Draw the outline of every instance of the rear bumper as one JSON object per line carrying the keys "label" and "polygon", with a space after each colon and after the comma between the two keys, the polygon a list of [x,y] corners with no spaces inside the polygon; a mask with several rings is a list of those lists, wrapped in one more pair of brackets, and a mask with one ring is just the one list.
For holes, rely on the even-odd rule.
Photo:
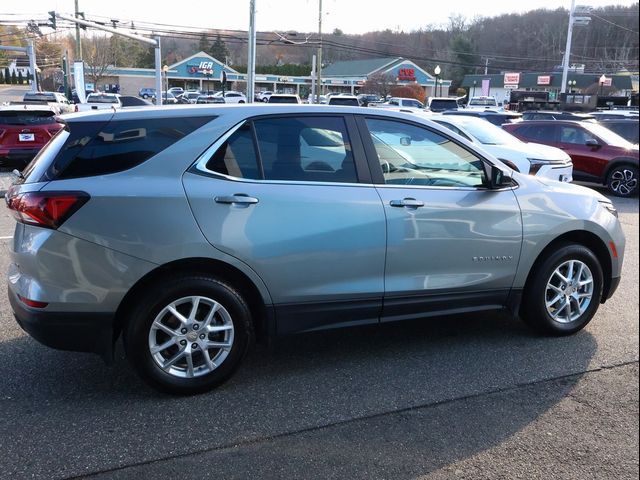
{"label": "rear bumper", "polygon": [[109,361],[113,358],[114,315],[106,313],[52,312],[41,309],[30,308],[22,303],[14,292],[9,287],[8,296],[17,322],[24,331],[39,342],[49,347],[62,350],[95,353],[101,356],[105,361]]}

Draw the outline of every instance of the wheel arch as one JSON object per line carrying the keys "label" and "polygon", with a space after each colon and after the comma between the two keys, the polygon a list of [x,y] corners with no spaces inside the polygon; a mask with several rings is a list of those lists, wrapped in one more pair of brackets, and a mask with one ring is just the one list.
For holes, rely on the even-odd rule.
{"label": "wheel arch", "polygon": [[114,324],[113,343],[117,340],[123,329],[127,314],[133,306],[135,300],[143,290],[169,276],[174,276],[182,274],[211,275],[237,289],[244,297],[249,307],[256,337],[260,340],[268,337],[276,330],[272,306],[266,304],[258,288],[250,278],[239,269],[227,263],[209,258],[189,258],[173,261],[158,267],[148,273],[134,284],[121,301],[116,312]]}
{"label": "wheel arch", "polygon": [[538,255],[534,261],[530,269],[523,287],[527,289],[530,281],[541,264],[547,256],[561,245],[570,243],[582,245],[590,249],[594,254],[598,260],[601,266],[603,275],[603,289],[600,303],[604,303],[608,297],[608,293],[612,285],[612,263],[608,248],[604,242],[595,234],[584,230],[574,230],[563,234],[551,241]]}

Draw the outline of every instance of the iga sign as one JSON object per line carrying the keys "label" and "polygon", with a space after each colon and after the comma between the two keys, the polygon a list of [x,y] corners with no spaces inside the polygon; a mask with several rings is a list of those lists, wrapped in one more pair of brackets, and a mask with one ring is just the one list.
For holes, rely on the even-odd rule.
{"label": "iga sign", "polygon": [[196,65],[187,65],[187,72],[190,74],[195,74],[199,73],[207,75],[211,75],[213,72],[213,62],[203,61]]}
{"label": "iga sign", "polygon": [[402,68],[398,70],[398,80],[401,81],[416,81],[415,72],[416,71],[412,68]]}
{"label": "iga sign", "polygon": [[512,84],[516,84],[515,85],[519,84],[520,77],[520,73],[505,73],[504,76],[504,83],[505,85]]}

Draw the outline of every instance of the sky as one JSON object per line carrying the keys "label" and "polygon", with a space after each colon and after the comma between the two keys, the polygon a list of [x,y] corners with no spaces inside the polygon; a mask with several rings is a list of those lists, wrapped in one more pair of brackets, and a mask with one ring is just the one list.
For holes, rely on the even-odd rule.
{"label": "sky", "polygon": [[[402,31],[411,31],[431,25],[446,25],[451,15],[461,14],[470,20],[477,16],[491,17],[504,13],[518,13],[539,8],[553,9],[563,7],[569,10],[572,0],[529,0],[525,2],[510,0],[459,0],[452,2],[421,0],[404,0],[400,2],[371,0],[322,0],[323,19],[322,32],[332,32],[336,27],[349,35],[387,29]],[[84,11],[87,16],[111,18],[129,21],[142,21],[192,27],[217,29],[248,30],[250,0],[210,0],[206,2],[175,2],[123,0],[79,0],[80,11]],[[258,31],[285,31],[318,32],[319,5],[318,0],[256,0],[256,27]],[[54,10],[60,13],[73,13],[75,0],[1,0],[0,5],[0,20],[31,18],[44,21],[48,11]],[[638,0],[577,0],[576,4],[597,7],[616,4],[630,6]],[[402,9],[394,10],[392,5],[401,5]]]}

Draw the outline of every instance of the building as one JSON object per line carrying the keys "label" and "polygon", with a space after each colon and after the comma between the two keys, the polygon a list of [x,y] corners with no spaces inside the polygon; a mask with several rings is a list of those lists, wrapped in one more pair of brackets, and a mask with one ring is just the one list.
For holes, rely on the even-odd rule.
{"label": "building", "polygon": [[[501,103],[509,99],[509,91],[514,90],[543,91],[550,92],[550,100],[559,99],[562,85],[562,72],[531,73],[515,72],[507,72],[509,73],[482,75],[466,75],[463,80],[462,87],[468,90],[470,96],[487,95],[494,96]],[[568,72],[566,91],[568,93],[588,94],[592,95],[596,94],[630,96],[634,89],[633,75],[627,74],[605,75],[605,81],[601,82],[602,74],[574,72]]]}
{"label": "building", "polygon": [[[383,76],[395,85],[417,84],[424,88],[428,95],[433,95],[436,87],[436,78],[409,60],[396,57],[342,62],[336,62],[322,70],[322,93],[335,92],[344,92],[355,94],[369,81],[377,76]],[[203,52],[198,53],[167,67],[163,73],[163,90],[174,85],[187,89],[214,90],[221,90],[222,71],[226,73],[226,81],[240,90],[246,90],[247,74],[241,73]],[[99,81],[97,88],[104,91],[110,90],[117,84],[121,94],[136,95],[141,87],[155,88],[155,70],[143,68],[124,68],[110,67]],[[266,90],[294,93],[305,96],[311,91],[312,76],[284,76],[276,74],[256,74],[255,79],[255,91]],[[438,79],[439,92],[447,92],[451,84],[450,80]]]}

